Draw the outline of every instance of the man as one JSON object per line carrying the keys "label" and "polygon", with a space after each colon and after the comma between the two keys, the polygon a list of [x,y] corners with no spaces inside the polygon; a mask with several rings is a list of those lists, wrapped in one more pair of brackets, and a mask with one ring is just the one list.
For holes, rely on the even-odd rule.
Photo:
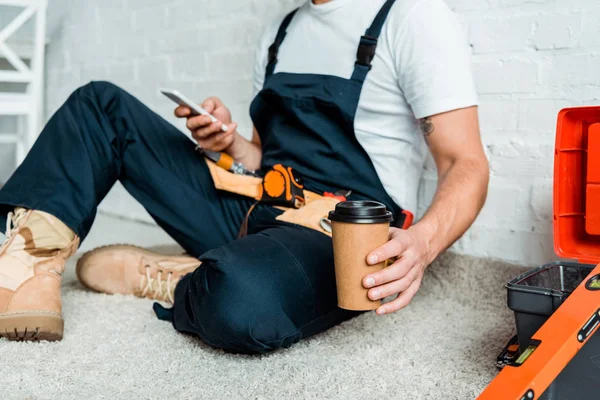
{"label": "man", "polygon": [[[331,238],[308,223],[302,209],[285,211],[238,193],[241,184],[216,190],[214,172],[185,136],[125,92],[108,83],[95,82],[78,89],[48,123],[24,163],[0,192],[1,214],[7,220],[7,238],[0,251],[0,334],[14,339],[62,339],[60,279],[67,258],[73,254],[92,226],[98,205],[117,179],[192,257],[166,257],[131,247],[108,247],[86,255],[78,264],[78,276],[85,285],[105,293],[129,293],[173,302],[173,309],[154,308],[160,318],[171,321],[178,331],[195,334],[210,345],[234,352],[262,353],[293,344],[300,339],[325,330],[357,314],[337,307]],[[225,152],[247,167],[264,172],[278,163],[290,167],[304,179],[305,188],[319,198],[326,192],[353,191],[347,198],[382,201],[393,213],[396,221],[388,243],[368,254],[369,264],[396,257],[392,266],[362,279],[371,300],[397,296],[376,311],[380,316],[405,308],[419,289],[425,268],[468,229],[485,201],[489,169],[481,144],[468,49],[457,20],[442,0],[313,0],[269,26],[258,48],[254,82],[257,95],[250,108],[255,130],[251,142],[238,133],[227,108],[217,97],[206,100],[202,106],[221,121],[213,124],[206,116],[192,116],[185,106],[176,110],[202,148]],[[406,210],[415,212],[418,183],[428,148],[434,157],[439,175],[437,194],[424,217],[408,230],[400,230]],[[228,132],[221,132],[222,122],[229,126]]]}

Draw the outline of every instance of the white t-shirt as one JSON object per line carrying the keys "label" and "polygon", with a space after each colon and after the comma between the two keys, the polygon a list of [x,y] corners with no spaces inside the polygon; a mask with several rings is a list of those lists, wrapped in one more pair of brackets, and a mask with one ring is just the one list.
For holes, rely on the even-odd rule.
{"label": "white t-shirt", "polygon": [[[477,97],[473,82],[469,46],[456,16],[442,0],[398,0],[392,8],[381,33],[372,67],[363,86],[354,124],[357,138],[370,157],[386,191],[399,206],[413,212],[417,211],[417,193],[423,166],[427,153],[427,146],[418,126],[418,119],[456,109],[477,105]],[[288,28],[286,37],[280,48],[275,72],[327,74],[349,79],[352,74],[360,38],[371,24],[385,0],[334,0],[317,6],[310,1],[301,6]],[[254,75],[254,89],[256,93],[262,89],[268,58],[268,48],[272,44],[284,15],[268,26],[263,35],[258,49]]]}

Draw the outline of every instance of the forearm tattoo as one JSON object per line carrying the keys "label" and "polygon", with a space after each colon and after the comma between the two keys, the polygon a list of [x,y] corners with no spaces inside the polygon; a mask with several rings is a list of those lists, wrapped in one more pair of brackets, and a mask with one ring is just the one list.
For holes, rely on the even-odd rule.
{"label": "forearm tattoo", "polygon": [[430,135],[434,132],[435,128],[430,116],[419,120],[419,125],[421,132],[425,138],[426,142],[427,141]]}

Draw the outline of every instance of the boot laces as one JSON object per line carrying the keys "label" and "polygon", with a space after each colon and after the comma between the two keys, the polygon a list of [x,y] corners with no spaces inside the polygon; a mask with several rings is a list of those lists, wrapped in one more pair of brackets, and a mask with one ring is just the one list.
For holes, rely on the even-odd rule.
{"label": "boot laces", "polygon": [[4,242],[0,248],[4,246],[12,237],[18,230],[21,223],[27,214],[27,209],[20,208],[15,212],[9,212],[7,216],[5,236]]}
{"label": "boot laces", "polygon": [[145,265],[146,275],[141,277],[140,282],[140,288],[142,291],[142,296],[146,296],[146,294],[152,294],[152,298],[167,302],[174,303],[174,294],[175,288],[180,279],[181,278],[173,278],[173,272],[168,272],[166,281],[163,278],[163,270],[158,270],[156,278],[153,278],[150,273],[151,265]]}

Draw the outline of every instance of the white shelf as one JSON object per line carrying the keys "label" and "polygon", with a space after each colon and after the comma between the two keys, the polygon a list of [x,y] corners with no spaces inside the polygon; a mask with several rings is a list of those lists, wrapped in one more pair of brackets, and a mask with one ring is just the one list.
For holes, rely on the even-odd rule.
{"label": "white shelf", "polygon": [[18,142],[18,136],[14,134],[12,134],[0,133],[0,144],[14,144]]}

